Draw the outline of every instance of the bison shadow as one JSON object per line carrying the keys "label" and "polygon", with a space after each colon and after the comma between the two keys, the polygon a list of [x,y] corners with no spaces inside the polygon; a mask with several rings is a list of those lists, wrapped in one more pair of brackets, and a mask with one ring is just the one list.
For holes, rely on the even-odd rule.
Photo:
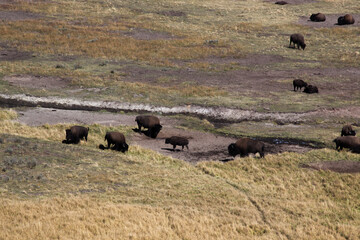
{"label": "bison shadow", "polygon": [[133,128],[132,130],[137,133],[143,134],[147,136],[148,137],[153,138],[151,135],[150,131],[148,130],[150,129],[146,130],[140,130],[137,128]]}
{"label": "bison shadow", "polygon": [[173,152],[180,152],[183,151],[179,149],[167,148],[162,148],[160,149],[165,150]]}
{"label": "bison shadow", "polygon": [[233,157],[231,158],[227,158],[218,160],[221,162],[227,162],[232,161],[236,158]]}

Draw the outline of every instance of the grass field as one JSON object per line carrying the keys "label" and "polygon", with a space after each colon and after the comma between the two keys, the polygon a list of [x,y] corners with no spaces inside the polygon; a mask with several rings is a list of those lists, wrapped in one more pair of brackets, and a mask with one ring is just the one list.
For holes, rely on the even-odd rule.
{"label": "grass field", "polygon": [[[194,165],[147,150],[135,145],[130,146],[129,152],[125,154],[97,149],[97,144],[102,142],[105,127],[91,125],[92,133],[91,140],[78,146],[59,144],[64,135],[65,125],[33,127],[12,123],[10,119],[16,117],[12,111],[1,111],[0,151],[1,183],[0,239],[51,239],[55,238],[66,239],[82,238],[111,239],[127,238],[142,239],[157,239],[161,238],[182,239],[236,239],[240,238],[273,239],[287,238],[292,239],[342,239],[357,239],[359,235],[358,227],[360,218],[359,205],[359,174],[342,174],[329,171],[317,171],[300,167],[300,165],[314,162],[346,160],[360,162],[360,155],[327,149],[309,151],[305,154],[287,153],[268,155],[263,159],[249,157],[240,159],[228,163],[214,162],[204,162]],[[131,134],[124,127],[112,129]]]}
{"label": "grass field", "polygon": [[[355,1],[321,1],[279,6],[269,2],[257,1],[195,1],[173,2],[164,1],[148,2],[118,1],[60,1],[18,1],[6,4],[0,4],[0,10],[9,13],[11,21],[3,21],[0,25],[1,32],[0,41],[3,50],[11,47],[17,51],[17,56],[9,56],[0,64],[1,76],[29,76],[55,77],[67,82],[66,86],[59,89],[50,89],[40,86],[41,91],[26,87],[11,87],[4,78],[0,83],[1,90],[10,93],[25,93],[39,96],[50,95],[73,96],[72,89],[87,88],[100,88],[95,94],[83,90],[76,95],[80,98],[115,99],[122,95],[121,101],[144,102],[160,105],[194,104],[233,107],[263,111],[263,105],[274,111],[291,111],[312,110],[319,107],[341,107],[351,104],[359,104],[359,91],[349,88],[339,91],[328,92],[327,88],[340,90],[346,83],[354,81],[354,77],[338,72],[315,76],[316,69],[351,69],[359,67],[359,28],[354,26],[346,27],[329,26],[321,28],[301,24],[298,20],[320,9],[327,14],[332,15],[350,12],[356,15],[359,11],[359,3]],[[304,78],[321,86],[320,97],[307,99],[294,99],[294,94],[288,91],[294,78]],[[288,48],[288,35],[298,31],[305,35],[308,45],[306,51],[298,51]],[[272,77],[274,88],[254,88],[242,87],[243,81],[258,86],[267,85],[266,77]],[[251,64],[253,55],[276,58],[267,62]],[[253,83],[247,77],[241,78],[244,71],[250,74],[261,74]],[[281,71],[272,76],[271,70]],[[189,68],[193,72],[184,76]],[[137,75],[145,71],[145,75]]]}
{"label": "grass field", "polygon": [[[233,108],[272,114],[285,113],[314,113],[298,120],[276,121],[272,119],[257,121],[227,122],[213,122],[193,116],[172,116],[178,131],[190,129],[223,136],[292,139],[308,142],[325,148],[312,150],[303,154],[284,152],[277,154],[267,154],[265,158],[247,157],[228,162],[210,161],[191,163],[170,157],[132,143],[127,154],[97,149],[99,144],[104,144],[104,134],[110,130],[123,132],[127,138],[133,135],[132,126],[123,125],[114,127],[92,124],[89,141],[74,145],[60,144],[70,123],[32,127],[16,122],[17,112],[4,107],[0,111],[0,239],[219,239],[360,239],[360,174],[318,170],[303,166],[331,161],[340,164],[345,161],[355,164],[360,163],[360,155],[346,151],[336,152],[332,141],[339,133],[344,124],[353,124],[356,131],[360,128],[360,85],[358,78],[360,71],[360,0],[288,0],[290,4],[281,6],[263,0],[151,1],[109,0],[104,1],[42,0],[0,0],[0,93],[9,95],[19,93],[41,97],[76,98],[82,100],[111,101],[148,104],[156,106],[193,106]],[[320,93],[311,95],[293,91],[292,82],[296,78],[301,78],[319,87]],[[303,33],[307,46],[305,51],[289,48],[289,36],[293,33]],[[335,26],[337,17],[347,13],[353,14],[356,21],[352,26]],[[325,23],[315,24],[307,21],[310,14],[324,12],[328,18]]]}

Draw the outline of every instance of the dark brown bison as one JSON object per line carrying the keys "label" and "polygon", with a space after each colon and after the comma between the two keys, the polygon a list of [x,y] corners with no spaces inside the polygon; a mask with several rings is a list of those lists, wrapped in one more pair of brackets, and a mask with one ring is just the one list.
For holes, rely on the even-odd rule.
{"label": "dark brown bison", "polygon": [[310,16],[310,20],[316,22],[321,22],[326,21],[326,16],[324,14],[320,13],[315,13],[317,14],[313,14]]}
{"label": "dark brown bison", "polygon": [[285,1],[278,1],[276,2],[274,3],[276,4],[281,5],[285,5],[289,3]]}
{"label": "dark brown bison", "polygon": [[137,116],[135,120],[137,122],[139,131],[140,133],[142,127],[147,128],[148,128],[148,135],[152,138],[156,138],[158,134],[162,128],[161,124],[160,126],[160,121],[158,117],[154,116],[144,115],[140,115],[142,116]]}
{"label": "dark brown bison", "polygon": [[360,144],[357,145],[352,148],[352,152],[355,153],[360,153]]}
{"label": "dark brown bison", "polygon": [[290,41],[289,48],[290,48],[292,43],[294,43],[294,48],[295,48],[297,44],[298,49],[300,49],[300,47],[304,50],[306,46],[306,45],[304,41],[304,36],[300,34],[292,34],[290,37]]}
{"label": "dark brown bison", "polygon": [[354,24],[355,21],[352,15],[348,14],[345,15],[338,18],[338,25],[343,25]]}
{"label": "dark brown bison", "polygon": [[319,92],[317,87],[313,85],[309,85],[307,86],[306,86],[303,92],[310,94],[314,93],[318,93]]}
{"label": "dark brown bison", "polygon": [[173,136],[169,138],[166,138],[165,140],[165,144],[169,144],[173,145],[173,147],[174,151],[177,145],[178,145],[182,147],[182,151],[184,148],[185,145],[187,149],[189,149],[188,146],[189,142],[188,139],[187,139],[183,137],[177,136]]}
{"label": "dark brown bison", "polygon": [[300,79],[297,79],[293,80],[294,91],[297,91],[300,87],[300,92],[302,88],[302,87],[306,87],[308,84],[304,81]]}
{"label": "dark brown bison", "polygon": [[124,153],[126,151],[128,151],[128,145],[126,142],[125,137],[122,133],[118,132],[107,132],[104,140],[107,141],[108,145],[107,147],[101,144],[100,143],[99,148],[103,150],[106,149],[108,149],[112,146],[110,145],[115,145],[110,149],[120,151]]}
{"label": "dark brown bison", "polygon": [[85,138],[86,142],[87,140],[89,128],[87,128],[80,126],[73,126],[69,129],[66,129],[66,140],[63,141],[63,143],[72,143],[77,144],[81,141],[79,140]]}
{"label": "dark brown bison", "polygon": [[260,142],[261,141],[254,140],[247,138],[241,138],[235,143],[230,144],[228,147],[228,151],[231,156],[235,157],[236,155],[240,154],[241,157],[246,156],[250,153],[256,154],[258,152],[260,155],[260,157],[264,157],[264,150],[265,146],[264,143]]}
{"label": "dark brown bison", "polygon": [[338,137],[332,141],[335,142],[336,146],[336,149],[339,151],[343,149],[344,148],[348,148],[352,150],[355,149],[355,150],[359,148],[360,143],[360,139],[354,136],[340,136],[342,137]]}
{"label": "dark brown bison", "polygon": [[351,125],[346,125],[344,126],[343,127],[341,132],[341,136],[355,136],[356,134],[357,133],[353,130]]}

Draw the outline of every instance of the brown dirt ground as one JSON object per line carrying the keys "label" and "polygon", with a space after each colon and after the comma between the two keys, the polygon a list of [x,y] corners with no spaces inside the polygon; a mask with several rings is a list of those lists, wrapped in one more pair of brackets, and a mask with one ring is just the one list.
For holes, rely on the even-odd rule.
{"label": "brown dirt ground", "polygon": [[32,57],[32,53],[28,52],[23,52],[19,51],[15,48],[11,47],[9,47],[5,44],[4,43],[0,43],[0,61],[11,61],[24,60],[28,59]]}
{"label": "brown dirt ground", "polygon": [[23,75],[19,75],[17,76],[7,76],[3,78],[3,80],[8,82],[12,85],[29,88],[34,88],[39,89],[37,88],[54,89],[60,89],[67,86],[69,83],[69,81],[58,77],[47,77],[39,76]]}
{"label": "brown dirt ground", "polygon": [[21,11],[0,11],[0,20],[7,21],[18,21],[32,19],[36,19],[41,17],[40,15],[33,13]]}
{"label": "brown dirt ground", "polygon": [[[227,91],[234,92],[252,92],[258,97],[263,95],[267,95],[269,91],[278,92],[293,90],[292,83],[283,83],[282,80],[301,78],[308,82],[318,87],[320,93],[325,95],[329,94],[348,97],[358,93],[360,86],[358,79],[360,73],[360,69],[354,68],[346,68],[340,69],[328,68],[322,69],[310,68],[287,70],[277,70],[259,69],[255,71],[241,70],[237,70],[222,72],[211,72],[199,71],[189,68],[165,69],[139,66],[135,65],[125,65],[117,70],[124,76],[122,80],[130,82],[141,82],[154,85],[169,86],[179,85],[184,82],[190,82],[201,85],[219,87]],[[277,62],[289,61],[280,56],[258,55],[252,55],[244,58],[234,59],[227,58],[223,59],[219,58],[208,58],[201,61],[219,64],[229,61],[233,62],[241,66],[249,66],[253,63],[260,65],[264,65]],[[317,82],[311,79],[312,77],[316,79],[320,77],[324,79],[331,78],[348,78],[348,85],[345,81],[339,82],[335,81],[327,82]],[[159,77],[169,77],[170,81],[158,83]]]}
{"label": "brown dirt ground", "polygon": [[360,162],[350,161],[344,160],[340,160],[338,161],[331,161],[317,162],[306,164],[302,164],[301,167],[306,168],[308,168],[318,170],[327,170],[336,172],[341,173],[359,173],[360,171]]}
{"label": "brown dirt ground", "polygon": [[[195,163],[199,161],[207,161],[211,160],[224,161],[234,160],[228,155],[227,150],[228,145],[236,141],[236,138],[214,135],[214,134],[187,129],[177,128],[182,122],[174,118],[162,116],[161,121],[163,128],[156,139],[149,138],[143,133],[139,133],[136,131],[128,136],[128,142],[131,146],[135,144],[161,153],[170,156],[190,162]],[[45,124],[72,123],[75,124],[93,124],[95,123],[107,126],[126,125],[136,128],[135,115],[131,115],[107,113],[92,112],[72,110],[60,110],[44,108],[30,108],[19,112],[18,122],[32,126],[39,126]],[[311,148],[293,144],[277,144],[265,143],[265,150],[266,154],[274,154],[287,151],[303,153],[311,150]],[[173,151],[171,145],[165,144],[165,138],[172,136],[182,136],[189,139],[189,150],[180,151],[181,147],[177,147],[178,150]]]}
{"label": "brown dirt ground", "polygon": [[[313,3],[318,1],[315,0],[284,0],[289,4],[298,4]],[[278,1],[281,1],[279,0],[267,0],[263,2],[269,2],[274,3]]]}
{"label": "brown dirt ground", "polygon": [[360,24],[360,14],[351,14],[354,18],[355,19],[355,23],[351,25],[337,25],[337,21],[340,16],[343,16],[347,13],[332,14],[328,14],[324,13],[326,17],[326,21],[322,22],[316,22],[310,21],[310,17],[311,13],[309,16],[304,16],[299,18],[298,23],[305,26],[309,26],[317,28],[321,28],[340,27],[358,27]]}

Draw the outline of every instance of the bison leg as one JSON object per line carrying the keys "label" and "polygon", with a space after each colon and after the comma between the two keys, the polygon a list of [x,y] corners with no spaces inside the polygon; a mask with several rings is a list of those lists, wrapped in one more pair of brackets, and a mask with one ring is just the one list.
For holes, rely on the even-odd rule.
{"label": "bison leg", "polygon": [[76,145],[77,144],[80,142],[80,138],[79,137],[75,137],[73,141]]}
{"label": "bison leg", "polygon": [[189,150],[188,145],[185,145],[187,149],[188,150]]}
{"label": "bison leg", "polygon": [[175,151],[176,146],[177,145],[173,144],[173,151]]}
{"label": "bison leg", "polygon": [[138,124],[138,128],[140,133],[141,133],[141,128],[142,126],[139,122]]}
{"label": "bison leg", "polygon": [[107,140],[108,144],[107,149],[109,149],[111,145],[111,141]]}

